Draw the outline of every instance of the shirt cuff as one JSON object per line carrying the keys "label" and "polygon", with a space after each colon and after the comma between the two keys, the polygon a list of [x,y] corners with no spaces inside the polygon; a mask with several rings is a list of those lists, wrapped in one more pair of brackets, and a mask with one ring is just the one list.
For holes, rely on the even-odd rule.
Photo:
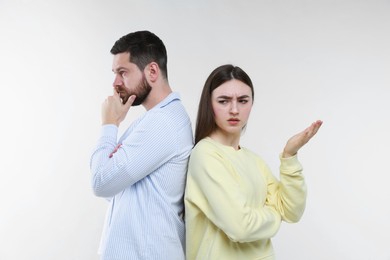
{"label": "shirt cuff", "polygon": [[101,129],[101,136],[107,136],[116,138],[118,133],[118,127],[116,125],[112,124],[105,124],[107,125],[103,125]]}

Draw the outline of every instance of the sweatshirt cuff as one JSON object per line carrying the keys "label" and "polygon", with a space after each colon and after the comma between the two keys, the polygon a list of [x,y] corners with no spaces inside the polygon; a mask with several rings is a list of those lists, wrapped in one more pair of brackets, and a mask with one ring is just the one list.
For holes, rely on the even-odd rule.
{"label": "sweatshirt cuff", "polygon": [[279,156],[280,162],[281,160],[280,171],[281,173],[290,174],[298,173],[302,171],[302,166],[298,160],[298,158],[297,154],[293,156],[287,158],[283,158],[281,153]]}

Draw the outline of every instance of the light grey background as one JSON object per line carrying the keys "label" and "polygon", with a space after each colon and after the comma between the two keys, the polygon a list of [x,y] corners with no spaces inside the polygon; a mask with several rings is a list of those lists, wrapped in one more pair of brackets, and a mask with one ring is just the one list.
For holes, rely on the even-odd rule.
{"label": "light grey background", "polygon": [[[0,0],[0,118],[1,122],[0,205],[0,259],[95,260],[107,203],[102,199],[94,197],[90,188],[89,157],[99,135],[101,103],[112,90],[111,56],[108,52],[115,40],[131,31],[146,29],[153,31],[165,41],[169,57],[168,71],[171,86],[180,93],[194,123],[200,92],[207,75],[217,66],[227,63],[238,65],[249,73],[256,87],[254,110],[242,143],[262,156],[278,176],[278,155],[288,138],[319,118],[325,122],[319,133],[300,153],[309,190],[305,215],[298,224],[284,224],[273,241],[278,260],[390,260],[390,222],[389,158],[390,64],[390,1],[302,0],[260,0],[256,1],[208,0],[194,1],[174,0],[118,1],[88,0],[80,1]],[[144,111],[141,107],[132,109],[120,130]]]}

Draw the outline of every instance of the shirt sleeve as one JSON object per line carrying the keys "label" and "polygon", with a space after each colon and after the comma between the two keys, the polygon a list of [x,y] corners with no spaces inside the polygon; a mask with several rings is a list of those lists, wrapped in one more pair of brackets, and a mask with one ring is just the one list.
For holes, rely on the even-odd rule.
{"label": "shirt sleeve", "polygon": [[95,150],[92,154],[90,164],[92,175],[92,187],[96,196],[107,197],[111,197],[119,193],[127,187],[132,185],[141,179],[146,177],[166,162],[175,155],[177,147],[176,142],[176,135],[172,129],[172,121],[166,114],[154,112],[141,120],[119,147],[115,153],[113,153],[117,146],[117,127],[113,125],[107,125],[102,127],[102,133]]}
{"label": "shirt sleeve", "polygon": [[205,215],[210,221],[220,229],[234,242],[250,242],[262,239],[268,239],[276,234],[280,226],[281,218],[279,214],[272,206],[260,205],[256,207],[250,206],[247,200],[247,196],[240,186],[232,171],[230,164],[226,161],[214,151],[209,151],[205,149],[195,151],[191,154],[188,177],[191,184],[189,188],[186,200],[190,203],[195,204]]}
{"label": "shirt sleeve", "polygon": [[280,166],[280,181],[277,180],[272,174],[266,165],[262,161],[263,168],[262,172],[263,172],[267,181],[268,188],[267,189],[267,197],[266,204],[272,206],[280,213],[282,220],[290,223],[299,221],[303,214],[305,208],[307,191],[304,177],[302,174],[302,167],[297,158],[297,155],[287,158],[283,158],[280,156],[281,165]]}

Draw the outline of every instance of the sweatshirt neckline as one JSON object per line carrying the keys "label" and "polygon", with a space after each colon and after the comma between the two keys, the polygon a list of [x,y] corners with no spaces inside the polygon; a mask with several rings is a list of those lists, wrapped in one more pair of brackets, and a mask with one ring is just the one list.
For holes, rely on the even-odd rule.
{"label": "sweatshirt neckline", "polygon": [[240,145],[239,144],[240,149],[237,150],[232,147],[233,146],[225,145],[215,140],[210,137],[206,137],[206,140],[210,142],[224,150],[228,152],[234,153],[238,153],[242,151],[243,149],[244,148]]}

